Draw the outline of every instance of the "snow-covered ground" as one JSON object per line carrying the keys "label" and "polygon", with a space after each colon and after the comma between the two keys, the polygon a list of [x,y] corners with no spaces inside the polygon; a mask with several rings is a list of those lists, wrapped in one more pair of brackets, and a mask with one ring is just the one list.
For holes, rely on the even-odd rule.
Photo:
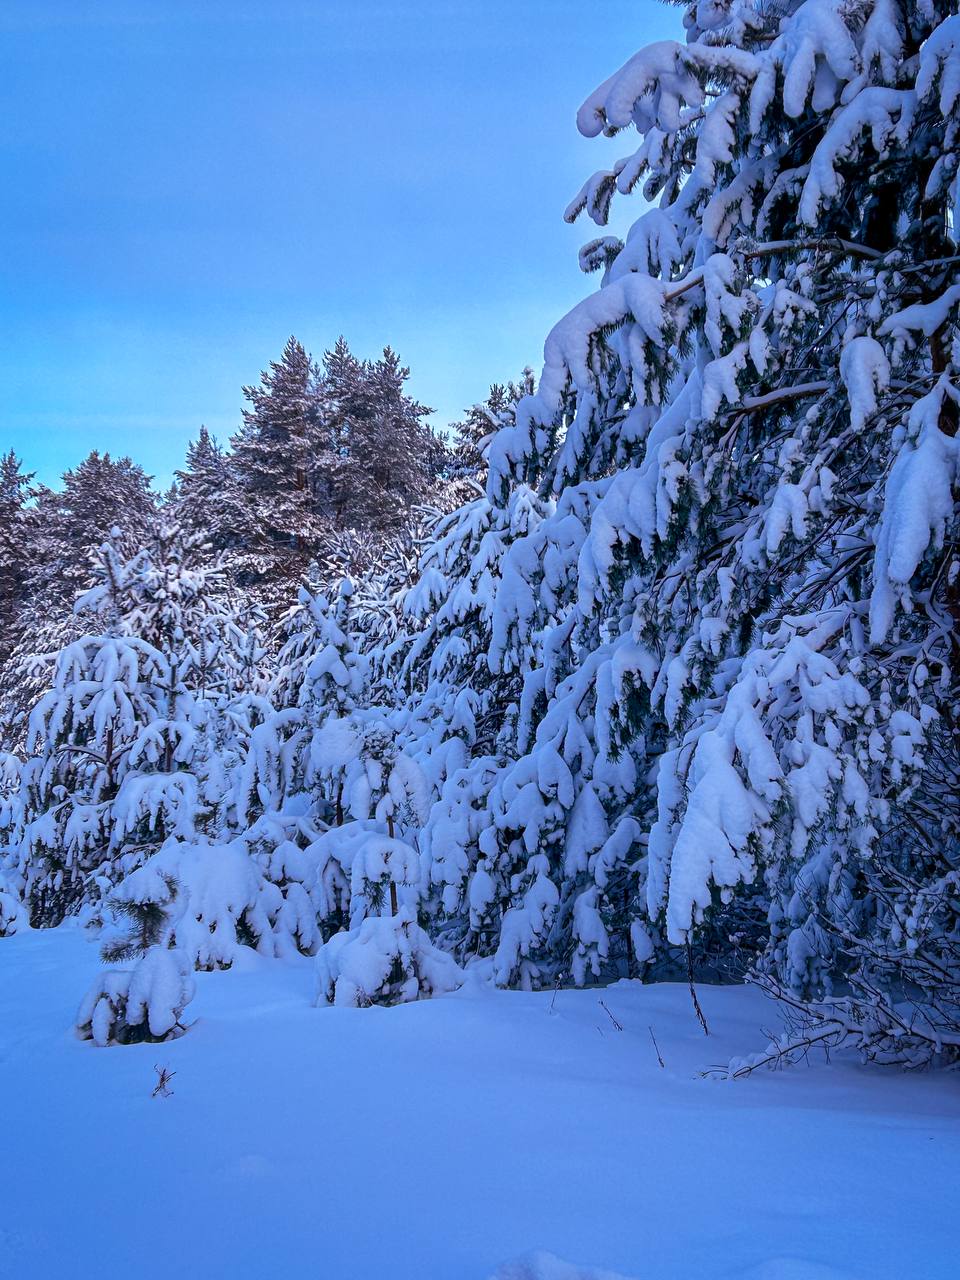
{"label": "snow-covered ground", "polygon": [[[643,1280],[952,1280],[957,1274],[954,1228],[960,1197],[960,1083],[956,1075],[904,1076],[837,1062],[725,1082],[699,1076],[701,1070],[762,1046],[776,1013],[755,991],[703,988],[700,993],[712,1035],[703,1037],[683,986],[623,983],[606,991],[566,991],[536,994],[496,992],[475,982],[454,996],[388,1009],[314,1008],[314,966],[261,960],[250,952],[232,971],[199,975],[191,1031],[173,1044],[100,1048],[78,1041],[70,1028],[78,1001],[100,965],[94,943],[78,928],[18,935],[0,943],[0,1276],[82,1280],[92,1277],[366,1280],[580,1280],[588,1266]],[[172,1097],[154,1099],[155,1063],[175,1072]],[[650,1026],[667,1065],[657,1064]]]}

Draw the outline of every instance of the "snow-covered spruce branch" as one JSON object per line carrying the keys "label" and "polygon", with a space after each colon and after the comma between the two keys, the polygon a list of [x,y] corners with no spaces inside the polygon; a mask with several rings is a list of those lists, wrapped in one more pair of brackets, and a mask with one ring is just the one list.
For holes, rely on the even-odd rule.
{"label": "snow-covered spruce branch", "polygon": [[[822,250],[875,261],[884,257],[882,252],[865,245],[842,239],[807,239],[802,239],[752,243],[748,241],[733,246],[733,250],[745,258],[758,260],[773,256],[784,256],[790,253],[814,250]],[[683,277],[671,283],[662,296],[664,302],[671,302],[693,289],[703,285],[704,277],[703,268],[694,268]]]}
{"label": "snow-covered spruce branch", "polygon": [[759,395],[748,395],[743,397],[737,405],[731,406],[728,412],[750,412],[764,409],[781,401],[808,397],[821,394],[831,389],[828,381],[813,381],[784,387],[780,387]]}

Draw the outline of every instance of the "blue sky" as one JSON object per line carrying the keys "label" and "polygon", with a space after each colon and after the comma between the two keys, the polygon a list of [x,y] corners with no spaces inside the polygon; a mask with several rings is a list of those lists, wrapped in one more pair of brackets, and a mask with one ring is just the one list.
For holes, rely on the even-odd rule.
{"label": "blue sky", "polygon": [[580,139],[573,118],[582,98],[642,44],[678,31],[678,13],[651,0],[150,0],[3,0],[0,26],[0,449],[12,448],[48,483],[94,447],[130,455],[165,483],[202,421],[224,440],[238,425],[242,392],[293,331],[318,356],[342,331],[358,354],[373,355],[389,341],[412,368],[411,390],[436,408],[441,425],[528,362],[538,367],[546,330],[594,283],[578,273],[576,255],[592,224],[564,225],[561,210],[589,173],[616,158],[629,142]]}

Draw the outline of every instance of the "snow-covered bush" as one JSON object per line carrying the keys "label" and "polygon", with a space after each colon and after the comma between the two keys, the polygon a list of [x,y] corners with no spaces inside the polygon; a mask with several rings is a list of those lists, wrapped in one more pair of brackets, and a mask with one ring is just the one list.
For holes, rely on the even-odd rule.
{"label": "snow-covered bush", "polygon": [[[392,835],[405,827],[423,825],[429,805],[428,785],[422,770],[413,756],[402,749],[397,733],[385,708],[376,706],[358,711],[348,717],[328,720],[316,735],[311,751],[316,777],[336,785],[344,812],[359,820],[374,819]],[[343,821],[343,814],[338,811],[338,820]]]}
{"label": "snow-covered bush", "polygon": [[292,944],[301,954],[314,954],[322,938],[320,897],[317,882],[317,855],[314,848],[316,829],[310,818],[291,803],[284,812],[266,814],[234,840],[234,847],[246,851],[265,881],[280,891],[282,904],[273,921],[273,934],[278,952],[289,952]]}
{"label": "snow-covered bush", "polygon": [[9,885],[0,876],[0,938],[11,936],[19,931],[29,927],[29,914],[17,896],[10,891]]}
{"label": "snow-covered bush", "polygon": [[[417,920],[422,888],[420,859],[413,845],[386,833],[377,819],[370,817],[336,826],[319,837],[308,849],[316,867],[315,896],[326,941],[316,954],[320,1002],[352,1005],[393,1004],[456,988],[461,980],[459,967],[451,956],[435,946]],[[392,816],[394,802],[407,797],[407,790],[398,786],[395,796],[387,786],[383,793]]]}
{"label": "snow-covered bush", "polygon": [[[178,948],[196,968],[204,970],[230,968],[241,946],[250,946],[265,955],[274,956],[313,951],[318,941],[315,912],[311,904],[303,905],[299,881],[291,880],[299,889],[292,899],[267,876],[242,840],[231,844],[169,842],[120,884],[111,899],[120,905],[144,911],[150,904],[164,912],[164,921],[156,937],[157,943]],[[288,857],[295,856],[295,846],[290,846]]]}
{"label": "snow-covered bush", "polygon": [[368,914],[378,913],[401,900],[416,902],[418,897],[415,887],[410,893],[405,887],[417,885],[418,867],[415,852],[404,842],[388,837],[373,819],[347,821],[341,826],[331,827],[308,846],[306,853],[313,871],[313,892],[322,932],[327,937],[360,921]]}
{"label": "snow-covered bush", "polygon": [[168,1040],[182,1035],[186,1029],[181,1020],[186,1007],[195,993],[192,965],[182,952],[154,945],[139,959],[132,969],[109,970],[98,976],[82,1002],[76,1018],[76,1029],[81,1039],[92,1040],[98,1046]]}
{"label": "snow-covered bush", "polygon": [[318,1003],[360,1007],[376,1004],[390,1005],[455,990],[462,984],[462,972],[450,955],[434,946],[425,932],[417,923],[414,911],[406,906],[392,916],[369,916],[355,929],[335,935],[321,947],[317,955]]}
{"label": "snow-covered bush", "polygon": [[417,887],[419,880],[419,861],[416,851],[406,842],[380,833],[374,830],[359,844],[351,868],[351,921],[373,915],[396,914],[400,903],[406,896],[404,890]]}

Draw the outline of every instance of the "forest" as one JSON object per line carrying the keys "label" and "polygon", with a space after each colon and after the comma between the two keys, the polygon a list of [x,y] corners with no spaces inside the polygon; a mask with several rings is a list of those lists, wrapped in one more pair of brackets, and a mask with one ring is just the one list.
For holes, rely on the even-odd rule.
{"label": "forest", "polygon": [[[48,489],[9,451],[0,470],[0,950],[28,936],[80,929],[102,956],[93,983],[69,992],[82,1049],[148,1043],[150,1054],[204,1033],[191,1008],[202,977],[233,969],[239,992],[248,965],[310,962],[311,1005],[344,1010],[403,1005],[490,988],[544,994],[540,1008],[598,1006],[601,1036],[623,1031],[614,993],[674,988],[705,1043],[730,988],[758,988],[765,999],[755,1029],[700,1066],[752,1086],[774,1066],[800,1072],[816,1053],[866,1072],[960,1066],[960,255],[955,234],[960,124],[960,16],[947,0],[795,0],[766,4],[719,0],[684,9],[682,38],[642,47],[585,99],[576,120],[582,136],[623,139],[623,159],[588,177],[563,216],[590,224],[579,265],[596,279],[547,335],[541,369],[490,370],[490,396],[442,431],[407,390],[408,370],[390,346],[370,361],[330,333],[316,357],[294,336],[243,394],[247,408],[229,441],[201,429],[166,493],[133,460],[96,450]],[[671,1065],[654,1016],[636,1015],[645,1055]],[[502,1277],[591,1277],[544,1259]],[[633,206],[627,234],[609,233],[620,205]]]}
{"label": "forest", "polygon": [[605,225],[613,199],[632,195],[642,206],[625,242],[601,235],[580,256],[602,283],[548,335],[542,375],[495,387],[445,438],[428,427],[396,353],[359,361],[340,338],[317,364],[294,337],[246,395],[243,422],[225,450],[202,428],[169,494],[157,495],[136,463],[93,452],[53,490],[35,486],[11,452],[2,466],[3,932],[55,926],[73,914],[112,929],[117,908],[130,929],[104,946],[137,962],[148,996],[128,1011],[119,976],[106,976],[90,1034],[102,1040],[171,1031],[184,1009],[163,980],[169,967],[229,965],[237,945],[318,955],[329,1000],[393,1003],[457,984],[464,963],[490,957],[498,985],[527,987],[685,973],[715,981],[757,980],[800,1013],[799,1045],[815,1034],[908,1065],[960,1055],[958,922],[957,429],[954,191],[955,20],[912,14],[907,28],[880,5],[859,28],[830,6],[807,2],[771,42],[758,18],[691,18],[688,43],[641,50],[580,108],[582,133],[639,132],[638,151],[587,181],[565,214]]}

